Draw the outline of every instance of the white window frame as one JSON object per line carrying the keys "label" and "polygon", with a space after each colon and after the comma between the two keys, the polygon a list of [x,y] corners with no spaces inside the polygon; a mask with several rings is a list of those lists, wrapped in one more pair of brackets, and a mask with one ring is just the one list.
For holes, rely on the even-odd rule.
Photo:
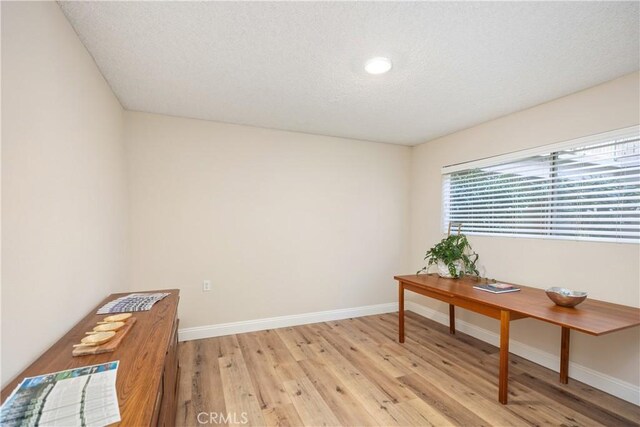
{"label": "white window frame", "polygon": [[[442,230],[446,232],[452,219],[449,215],[450,199],[449,176],[457,172],[470,171],[476,169],[513,164],[519,161],[525,161],[536,156],[542,156],[546,155],[552,158],[554,153],[594,145],[634,138],[640,138],[640,125],[639,125],[547,145],[497,156],[442,167]],[[481,235],[501,237],[539,238],[546,239],[579,240],[640,244],[640,233],[635,237],[623,237],[624,233],[612,237],[580,236],[580,231],[575,231],[576,235],[558,235],[559,231],[550,226],[547,234],[537,234],[518,231],[510,233],[506,229],[502,230],[498,228],[488,231],[478,231],[484,227],[491,227],[485,223],[480,225],[470,225],[465,231],[464,220],[462,226],[462,232],[471,235]],[[566,229],[575,224],[574,230],[577,230],[585,226],[569,221],[563,221]],[[459,216],[477,216],[470,207],[468,211]],[[495,217],[497,212],[484,208],[490,211],[486,215]],[[634,230],[636,222],[634,214],[632,216],[633,224],[629,227]],[[550,186],[552,194],[555,188],[552,178]],[[635,195],[633,195],[633,207],[637,208]],[[521,210],[513,215],[523,214]],[[640,178],[637,185],[640,190]],[[576,213],[577,217],[585,214]],[[551,215],[551,219],[559,217]],[[588,234],[588,229],[583,233]],[[598,233],[592,230],[592,234]],[[534,220],[540,221],[539,217]]]}

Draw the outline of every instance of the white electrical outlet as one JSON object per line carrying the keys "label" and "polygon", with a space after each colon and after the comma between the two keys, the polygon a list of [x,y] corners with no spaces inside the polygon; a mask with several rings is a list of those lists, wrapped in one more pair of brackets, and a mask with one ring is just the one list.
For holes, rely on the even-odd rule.
{"label": "white electrical outlet", "polygon": [[211,281],[209,280],[205,280],[204,279],[202,288],[203,292],[207,292],[211,291]]}

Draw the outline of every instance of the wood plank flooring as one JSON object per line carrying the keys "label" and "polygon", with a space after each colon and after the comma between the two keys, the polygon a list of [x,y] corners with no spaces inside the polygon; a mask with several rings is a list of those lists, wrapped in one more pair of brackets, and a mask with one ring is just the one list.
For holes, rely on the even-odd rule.
{"label": "wood plank flooring", "polygon": [[388,314],[185,342],[180,343],[179,352],[181,371],[176,425],[231,425],[274,426],[396,426],[530,426],[544,425],[567,426],[639,426],[640,408],[572,379],[568,385],[559,384],[557,373],[514,355],[510,356],[509,405],[498,404],[498,348],[459,332],[450,336],[446,327],[408,311],[405,322],[407,335],[404,345],[397,342],[397,314]]}

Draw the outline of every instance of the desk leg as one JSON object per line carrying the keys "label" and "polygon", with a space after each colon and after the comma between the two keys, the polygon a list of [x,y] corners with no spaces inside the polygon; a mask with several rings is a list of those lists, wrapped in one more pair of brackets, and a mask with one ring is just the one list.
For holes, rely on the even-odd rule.
{"label": "desk leg", "polygon": [[449,306],[450,334],[455,334],[455,307],[453,304],[449,304]]}
{"label": "desk leg", "polygon": [[561,346],[560,369],[560,382],[563,384],[568,384],[569,355],[570,341],[570,329],[562,326],[561,339]]}
{"label": "desk leg", "polygon": [[401,281],[399,284],[399,300],[398,298],[399,304],[399,343],[405,343],[404,322],[404,286]]}
{"label": "desk leg", "polygon": [[502,310],[501,313],[500,346],[500,354],[499,385],[499,402],[503,404],[507,404],[508,396],[508,376],[509,354],[509,338],[510,316],[510,312]]}

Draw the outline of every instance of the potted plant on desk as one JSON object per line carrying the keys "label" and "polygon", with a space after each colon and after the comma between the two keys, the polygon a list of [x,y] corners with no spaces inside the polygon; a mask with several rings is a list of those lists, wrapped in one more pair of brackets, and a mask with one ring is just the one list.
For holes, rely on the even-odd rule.
{"label": "potted plant on desk", "polygon": [[476,265],[479,255],[473,251],[464,233],[455,235],[449,235],[426,252],[424,259],[429,263],[415,274],[427,271],[434,263],[438,268],[438,272],[441,277],[452,278],[457,278],[467,274],[479,275]]}

